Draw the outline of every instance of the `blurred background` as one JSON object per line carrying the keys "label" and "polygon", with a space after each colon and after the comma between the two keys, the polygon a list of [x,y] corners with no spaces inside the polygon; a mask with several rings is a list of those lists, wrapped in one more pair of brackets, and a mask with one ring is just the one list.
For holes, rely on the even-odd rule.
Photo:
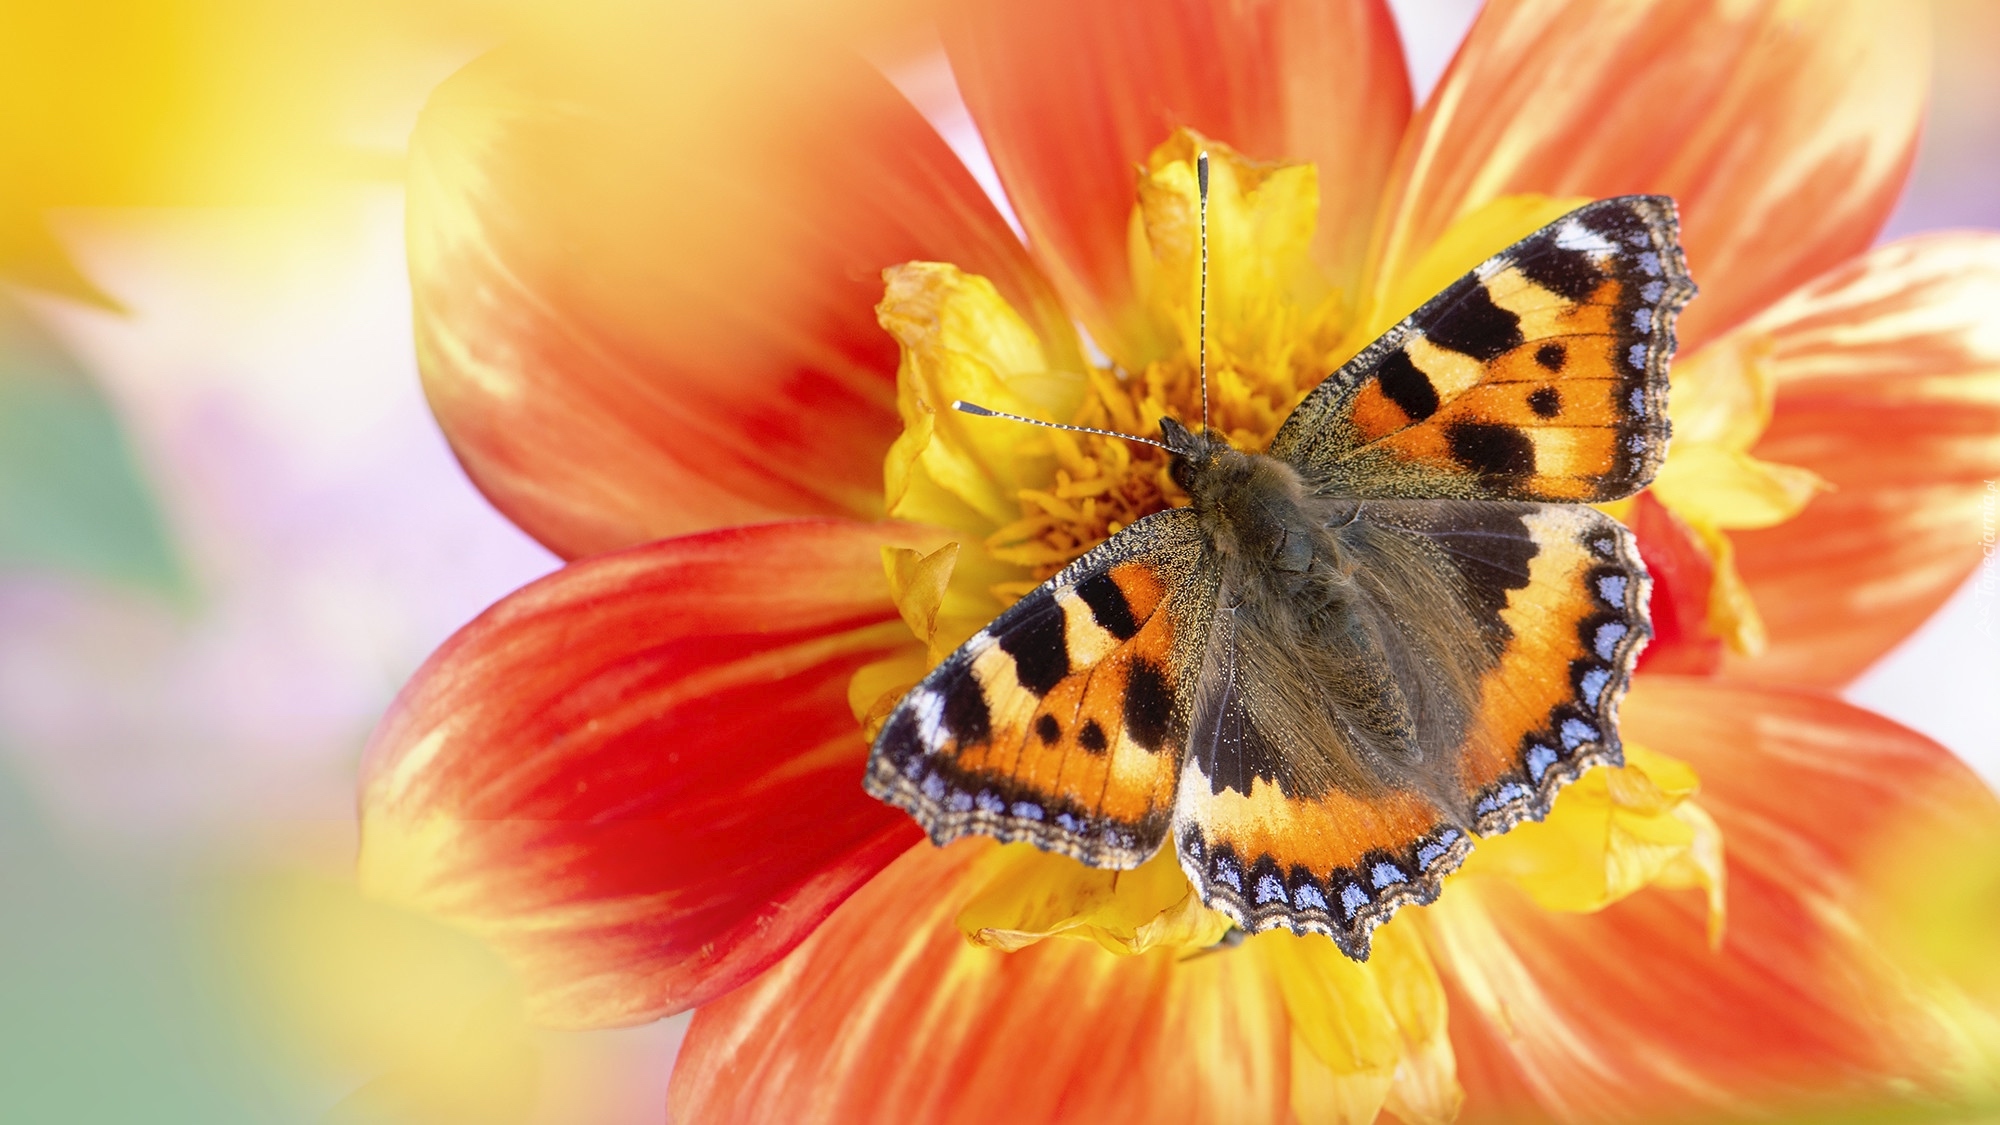
{"label": "blurred background", "polygon": [[[524,1027],[505,970],[453,935],[352,897],[345,882],[355,851],[354,774],[365,736],[404,679],[456,627],[557,561],[491,510],[462,476],[425,406],[415,373],[401,235],[401,165],[406,134],[432,85],[508,36],[565,34],[604,5],[303,0],[0,0],[0,1118],[28,1121],[659,1121],[681,1019],[623,1032],[550,1033]],[[1914,178],[1884,237],[2000,221],[2000,5],[1983,0],[1940,2],[1935,95]],[[1853,687],[1850,697],[1940,740],[2000,784],[2000,652],[1991,605],[1968,586],[1922,630]],[[858,4],[858,42],[998,190],[916,2]],[[1397,3],[1420,96],[1440,73],[1478,5],[1463,0]]]}

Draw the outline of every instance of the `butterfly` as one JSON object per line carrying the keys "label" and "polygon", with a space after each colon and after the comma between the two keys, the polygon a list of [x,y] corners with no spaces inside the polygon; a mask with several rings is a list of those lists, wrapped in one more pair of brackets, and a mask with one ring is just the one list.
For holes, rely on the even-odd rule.
{"label": "butterfly", "polygon": [[1373,929],[1406,903],[1430,903],[1478,838],[1545,816],[1558,790],[1593,766],[1622,764],[1616,711],[1647,638],[1650,580],[1629,530],[1589,505],[1636,494],[1658,471],[1670,436],[1665,402],[1676,314],[1693,295],[1671,198],[1631,195],[1587,204],[1485,261],[1388,331],[1309,392],[1262,453],[1237,450],[1221,434],[1160,420],[1173,476],[1191,502],[1136,520],[1014,604],[936,667],[891,711],[873,744],[864,787],[910,813],[938,845],[971,833],[1028,843],[1099,868],[1132,869],[1169,843],[1201,900],[1251,934],[1276,927],[1328,935],[1347,956],[1365,961]]}

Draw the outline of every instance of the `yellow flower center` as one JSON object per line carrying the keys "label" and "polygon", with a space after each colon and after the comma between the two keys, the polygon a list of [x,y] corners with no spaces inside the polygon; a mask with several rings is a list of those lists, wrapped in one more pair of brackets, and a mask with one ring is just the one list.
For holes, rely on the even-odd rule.
{"label": "yellow flower center", "polygon": [[[1139,292],[1156,337],[1175,345],[1126,369],[1114,364],[1089,370],[1081,402],[1069,416],[1049,419],[1157,439],[1163,415],[1195,423],[1202,419],[1203,395],[1200,362],[1200,204],[1192,165],[1198,151],[1211,152],[1208,423],[1241,448],[1262,449],[1306,392],[1325,375],[1341,338],[1341,303],[1307,258],[1317,207],[1317,177],[1311,165],[1258,164],[1183,129],[1153,153],[1141,181],[1129,235]],[[985,537],[992,557],[1022,567],[1027,576],[994,591],[1009,602],[1143,515],[1187,502],[1169,476],[1167,455],[1151,446],[1093,435],[1065,433],[1047,438],[1057,463],[1052,484],[1016,490],[1021,515]]]}

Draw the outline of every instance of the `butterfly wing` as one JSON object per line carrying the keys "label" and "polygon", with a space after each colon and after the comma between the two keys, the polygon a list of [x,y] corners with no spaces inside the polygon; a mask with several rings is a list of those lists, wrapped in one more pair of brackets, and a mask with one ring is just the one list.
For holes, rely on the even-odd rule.
{"label": "butterfly wing", "polygon": [[1471,826],[1482,837],[1505,831],[1517,822],[1545,817],[1558,790],[1593,766],[1623,764],[1616,714],[1638,656],[1652,634],[1648,608],[1651,582],[1630,531],[1613,518],[1585,505],[1462,502],[1368,501],[1363,520],[1422,545],[1461,589],[1478,636],[1476,701],[1455,770],[1455,796],[1470,807]]}
{"label": "butterfly wing", "polygon": [[1175,834],[1181,864],[1208,903],[1253,932],[1278,926],[1328,934],[1349,956],[1366,959],[1371,930],[1408,902],[1430,902],[1479,836],[1545,815],[1558,789],[1594,764],[1621,762],[1615,710],[1649,630],[1646,574],[1626,529],[1586,506],[1495,502],[1370,500],[1336,533],[1341,553],[1356,560],[1353,586],[1337,613],[1300,623],[1238,591],[1223,590],[1201,676],[1189,752],[1176,799]]}
{"label": "butterfly wing", "polygon": [[1667,446],[1666,386],[1677,312],[1695,292],[1680,249],[1674,203],[1667,197],[1631,196],[1604,200],[1582,207],[1493,257],[1415,311],[1324,381],[1297,408],[1270,446],[1269,454],[1310,470],[1343,494],[1372,497],[1461,498],[1599,502],[1631,495],[1652,480]]}
{"label": "butterfly wing", "polygon": [[1174,508],[1139,520],[1017,602],[931,672],[888,717],[874,744],[865,783],[868,793],[909,812],[939,845],[969,833],[1021,841],[1101,867],[1133,868],[1156,852],[1168,829],[1199,662],[1215,600],[1215,570],[1191,510]]}

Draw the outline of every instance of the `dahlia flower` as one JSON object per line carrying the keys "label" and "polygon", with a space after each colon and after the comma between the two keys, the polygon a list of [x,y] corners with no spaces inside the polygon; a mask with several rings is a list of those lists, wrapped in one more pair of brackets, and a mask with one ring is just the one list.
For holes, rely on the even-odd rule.
{"label": "dahlia flower", "polygon": [[[608,54],[504,49],[474,63],[436,92],[412,142],[409,239],[421,364],[433,408],[471,478],[509,518],[572,562],[467,625],[417,673],[377,732],[363,765],[363,886],[460,923],[512,959],[545,1023],[605,1027],[698,1008],[676,1067],[670,1105],[683,1120],[1373,1119],[1758,1111],[1818,1096],[1962,1095],[1997,1059],[1993,1023],[1954,977],[1882,940],[1890,841],[1971,839],[2000,822],[1994,798],[1941,747],[1830,695],[1935,609],[1977,560],[1961,516],[2000,455],[2000,237],[1945,234],[1869,249],[1908,167],[1926,84],[1925,28],[1907,12],[1860,4],[1492,2],[1420,111],[1384,3],[953,0],[939,14],[946,52],[1023,229],[1025,245],[930,126],[867,65],[765,26],[644,27]],[[1161,414],[1194,417],[1192,161],[1198,147],[1215,156],[1210,322],[1216,426],[1256,449],[1318,378],[1473,263],[1589,197],[1672,194],[1701,296],[1684,317],[1671,406],[1678,436],[1654,488],[1622,507],[1654,569],[1660,641],[1625,702],[1627,764],[1577,781],[1546,820],[1482,842],[1436,903],[1385,924],[1364,964],[1310,934],[1232,939],[1169,859],[1119,874],[980,839],[941,849],[859,787],[871,729],[922,672],[1027,588],[1131,520],[1179,499],[1149,448],[952,415],[950,400],[1148,434]]]}

